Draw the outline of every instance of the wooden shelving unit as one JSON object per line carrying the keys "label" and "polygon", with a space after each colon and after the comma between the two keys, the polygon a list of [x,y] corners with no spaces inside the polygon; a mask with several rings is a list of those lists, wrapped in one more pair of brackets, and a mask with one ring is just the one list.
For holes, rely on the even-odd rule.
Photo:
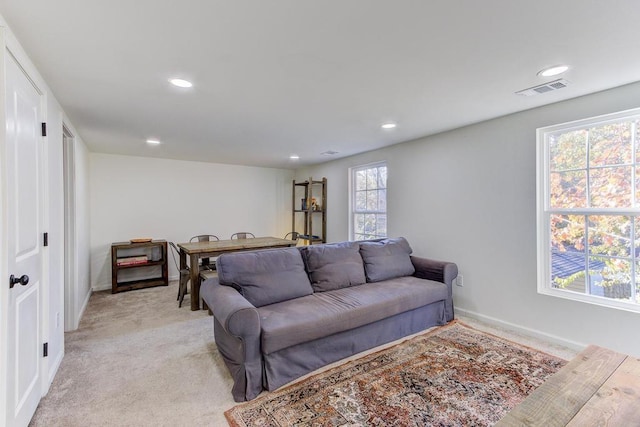
{"label": "wooden shelving unit", "polygon": [[121,242],[113,243],[111,247],[112,287],[112,293],[158,286],[168,286],[167,244],[166,240],[153,240],[149,242],[136,243],[132,242]]}
{"label": "wooden shelving unit", "polygon": [[[310,177],[307,181],[299,182],[293,181],[292,190],[292,231],[297,231],[299,234],[299,239],[305,244],[326,243],[327,200],[327,179],[318,180],[314,180]],[[311,202],[315,199],[316,203]]]}

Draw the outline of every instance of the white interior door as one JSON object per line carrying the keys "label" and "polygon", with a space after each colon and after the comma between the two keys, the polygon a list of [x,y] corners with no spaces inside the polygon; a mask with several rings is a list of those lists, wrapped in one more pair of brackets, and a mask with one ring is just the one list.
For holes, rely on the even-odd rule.
{"label": "white interior door", "polygon": [[15,283],[9,292],[7,355],[7,426],[26,426],[32,417],[41,397],[41,325],[42,252],[42,174],[41,95],[11,55],[7,55],[6,68],[7,95],[6,100],[7,183],[8,249],[8,272],[23,281]]}

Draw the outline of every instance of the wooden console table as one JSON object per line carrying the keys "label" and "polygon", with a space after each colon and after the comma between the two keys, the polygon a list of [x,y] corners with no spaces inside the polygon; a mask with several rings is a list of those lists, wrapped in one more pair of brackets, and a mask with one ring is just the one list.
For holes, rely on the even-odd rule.
{"label": "wooden console table", "polygon": [[640,360],[629,356],[596,346],[589,346],[526,398],[523,402],[507,414],[496,426],[542,426],[546,427],[563,426],[640,426]]}
{"label": "wooden console table", "polygon": [[[111,249],[112,293],[157,286],[168,286],[167,245],[166,240],[153,240],[142,242],[118,242],[112,244]],[[139,273],[143,273],[141,278],[130,274],[128,278],[126,273],[132,273],[134,270]]]}

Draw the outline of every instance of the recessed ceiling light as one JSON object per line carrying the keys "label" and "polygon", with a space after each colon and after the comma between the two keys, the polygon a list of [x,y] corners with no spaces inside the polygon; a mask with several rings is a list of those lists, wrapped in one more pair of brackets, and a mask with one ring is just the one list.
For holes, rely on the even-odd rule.
{"label": "recessed ceiling light", "polygon": [[159,140],[155,139],[148,139],[146,140],[147,144],[152,145],[159,145],[161,142]]}
{"label": "recessed ceiling light", "polygon": [[193,86],[194,85],[190,82],[186,80],[177,78],[171,78],[173,79],[169,79],[169,82],[175,86],[183,88],[189,88]]}
{"label": "recessed ceiling light", "polygon": [[394,123],[386,123],[381,126],[384,129],[392,129],[396,127],[397,125]]}
{"label": "recessed ceiling light", "polygon": [[294,160],[299,160],[299,156],[294,154],[292,155],[291,156],[290,154],[289,159]]}
{"label": "recessed ceiling light", "polygon": [[564,73],[570,68],[566,65],[557,65],[555,66],[549,67],[538,72],[537,74],[540,76],[545,77],[549,77],[558,75]]}

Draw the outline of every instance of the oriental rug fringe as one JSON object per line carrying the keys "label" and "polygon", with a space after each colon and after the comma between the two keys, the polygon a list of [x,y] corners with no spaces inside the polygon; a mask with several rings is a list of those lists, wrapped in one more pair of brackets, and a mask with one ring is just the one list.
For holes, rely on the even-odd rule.
{"label": "oriental rug fringe", "polygon": [[270,426],[486,426],[494,424],[555,372],[566,364],[565,360],[472,328],[459,322],[455,321],[385,349],[348,362],[275,391],[261,394],[257,399],[236,406],[224,413],[231,427]]}

